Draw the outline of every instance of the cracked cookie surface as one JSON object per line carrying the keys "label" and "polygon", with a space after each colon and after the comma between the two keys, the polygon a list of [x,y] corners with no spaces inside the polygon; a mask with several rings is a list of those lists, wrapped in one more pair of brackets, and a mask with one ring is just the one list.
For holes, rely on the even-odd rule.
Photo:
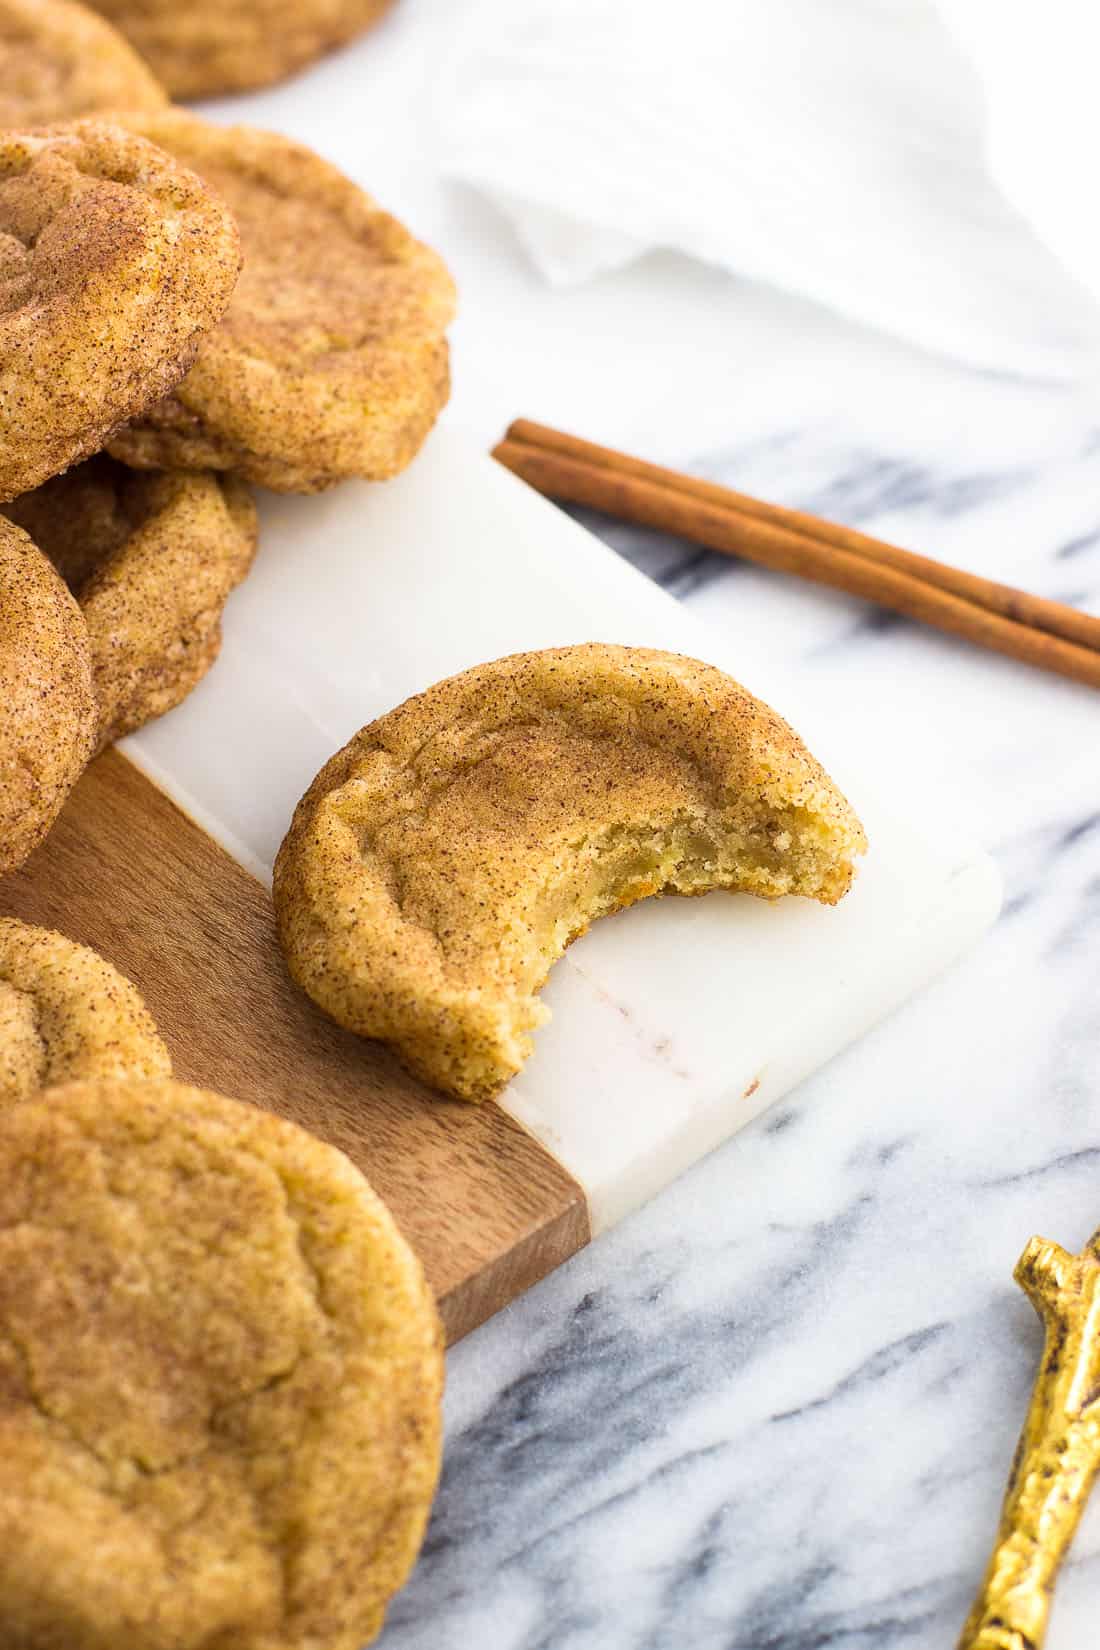
{"label": "cracked cookie surface", "polygon": [[71,0],[0,0],[0,126],[32,127],[110,109],[153,109],[164,105],[168,96],[124,37],[93,11]]}
{"label": "cracked cookie surface", "polygon": [[0,499],[12,499],[101,448],[113,430],[163,397],[187,370],[201,339],[225,311],[240,266],[238,233],[227,210],[191,173],[136,135],[99,119],[83,119],[59,126],[0,132]]}
{"label": "cracked cookie surface", "polygon": [[418,1549],[438,1470],[442,1361],[438,1320],[420,1268],[379,1199],[342,1154],[267,1113],[209,1093],[166,1082],[71,1084],[11,1110],[0,1119],[0,1643],[38,1650],[358,1650],[378,1630],[386,1601],[403,1581]]}
{"label": "cracked cookie surface", "polygon": [[244,263],[240,281],[221,324],[204,341],[191,370],[169,395],[114,438],[110,451],[134,466],[229,469],[277,491],[314,492],[349,476],[383,480],[401,471],[415,456],[447,398],[449,384],[446,330],[454,311],[454,287],[441,260],[334,167],[290,139],[244,127],[219,127],[180,110],[126,118],[127,123],[195,170],[230,207],[241,229]]}
{"label": "cracked cookie surface", "polygon": [[90,640],[81,612],[51,563],[20,529],[0,517],[0,877],[20,866],[44,837],[93,751],[98,712],[93,685]]}
{"label": "cracked cookie surface", "polygon": [[796,893],[834,904],[848,888],[865,835],[849,805],[788,724],[721,671],[692,659],[647,649],[590,644],[500,659],[439,683],[365,728],[324,767],[299,805],[276,862],[274,893],[282,945],[293,978],[331,1017],[352,1030],[386,1041],[410,1069],[447,1093],[472,1101],[492,1097],[519,1068],[532,1049],[531,1031],[549,1016],[537,996],[551,965],[591,921],[651,894],[739,890],[771,899]]}
{"label": "cracked cookie surface", "polygon": [[293,0],[208,0],[95,0],[95,7],[125,33],[176,99],[184,100],[263,86],[281,79],[367,29],[387,11],[393,0]]}
{"label": "cracked cookie surface", "polygon": [[220,652],[222,611],[229,594],[248,572],[256,549],[256,510],[247,487],[234,476],[199,472],[136,472],[101,454],[1,508],[1,512],[25,530],[56,566],[78,601],[88,629],[99,714],[98,746],[109,744],[178,704],[207,672]]}
{"label": "cracked cookie surface", "polygon": [[162,1078],[171,1075],[171,1059],[136,988],[99,954],[57,933],[10,918],[0,918],[0,1110],[34,1096],[40,1089],[78,1079],[126,1077]]}

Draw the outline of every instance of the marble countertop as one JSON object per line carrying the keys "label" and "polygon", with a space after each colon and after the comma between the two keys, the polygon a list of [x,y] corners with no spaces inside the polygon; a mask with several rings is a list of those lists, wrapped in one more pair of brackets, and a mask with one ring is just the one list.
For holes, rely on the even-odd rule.
{"label": "marble countertop", "polygon": [[[1091,694],[982,654],[850,601],[589,520],[719,628],[768,636],[806,671],[837,714],[864,718],[907,805],[933,833],[977,830],[1004,870],[1008,897],[1000,924],[961,966],[646,1208],[450,1354],[445,1476],[423,1559],[382,1640],[388,1650],[477,1642],[488,1650],[664,1650],[818,1650],[822,1645],[930,1650],[953,1643],[986,1556],[1042,1338],[1032,1310],[1010,1279],[1017,1255],[1034,1230],[1076,1248],[1100,1222],[1100,924],[1100,749]],[[810,325],[758,294],[752,312],[775,347],[730,398],[726,439],[685,456],[676,446],[673,405],[665,444],[699,471],[1100,611],[1099,393],[1064,393],[976,378],[893,350],[819,317]],[[1049,1650],[1086,1644],[1100,1599],[1100,1505],[1086,1521],[1060,1590]],[[879,382],[852,388],[848,352],[879,361]]]}
{"label": "marble countertop", "polygon": [[[841,597],[589,517],[586,521],[724,634],[773,649],[809,678],[823,708],[861,723],[886,787],[929,833],[977,835],[998,857],[1009,891],[1001,922],[959,967],[650,1204],[450,1353],[445,1473],[422,1560],[380,1640],[385,1650],[476,1644],[483,1650],[938,1650],[953,1644],[986,1557],[1040,1345],[1039,1325],[1010,1272],[1033,1231],[1076,1248],[1100,1221],[1100,747],[1096,696]],[[665,256],[571,293],[542,287],[496,214],[468,193],[441,184],[433,156],[424,50],[438,0],[408,0],[378,36],[314,71],[312,111],[280,92],[218,109],[296,132],[319,148],[351,118],[363,121],[362,181],[447,254],[461,283],[452,416],[488,445],[513,415],[539,417],[1100,612],[1100,384],[1052,387],[942,363],[803,304]],[[1087,1517],[1059,1593],[1048,1650],[1090,1643],[1100,1598],[1100,1504]]]}
{"label": "marble countertop", "polygon": [[[986,1557],[1042,1337],[1010,1272],[1034,1230],[1076,1248],[1100,1222],[1100,751],[1095,697],[846,600],[588,519],[723,632],[768,636],[807,672],[837,715],[862,718],[893,772],[894,792],[933,834],[975,830],[1002,865],[1008,892],[1002,920],[965,963],[613,1233],[451,1353],[444,1481],[421,1566],[391,1615],[385,1650],[477,1643],[489,1650],[665,1650],[816,1650],[823,1645],[931,1650],[953,1643]],[[698,471],[1100,611],[1100,392],[1072,395],[982,379],[900,354],[820,318],[801,330],[781,305],[756,298],[756,322],[772,327],[773,352],[731,398],[726,439],[688,455]],[[1049,1650],[1086,1644],[1100,1599],[1100,1505],[1086,1522],[1060,1590]],[[852,391],[847,350],[880,357],[879,383]]]}

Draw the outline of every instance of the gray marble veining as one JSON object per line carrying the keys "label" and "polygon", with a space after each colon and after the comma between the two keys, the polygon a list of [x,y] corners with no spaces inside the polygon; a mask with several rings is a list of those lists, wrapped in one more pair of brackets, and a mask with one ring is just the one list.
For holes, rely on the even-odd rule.
{"label": "gray marble veining", "polygon": [[[1076,1247],[1100,1219],[1100,698],[848,600],[587,515],[583,519],[726,634],[752,636],[811,676],[820,714],[861,718],[887,784],[930,833],[976,832],[1001,861],[1009,894],[1000,924],[959,967],[654,1202],[450,1354],[446,1472],[423,1557],[382,1638],[386,1650],[667,1650],[940,1650],[953,1644],[994,1532],[1000,1496],[1040,1346],[1039,1324],[1010,1279],[1016,1257],[1033,1230]],[[722,447],[694,455],[697,471],[1100,612],[1100,389],[1058,390],[967,373],[884,349],[881,374],[865,346],[858,373],[843,379],[855,333],[839,324],[815,332],[819,358],[807,360],[790,341],[741,388]],[[1092,1642],[1100,1592],[1100,1505],[1087,1518],[1057,1604],[1048,1650],[1078,1650]]]}

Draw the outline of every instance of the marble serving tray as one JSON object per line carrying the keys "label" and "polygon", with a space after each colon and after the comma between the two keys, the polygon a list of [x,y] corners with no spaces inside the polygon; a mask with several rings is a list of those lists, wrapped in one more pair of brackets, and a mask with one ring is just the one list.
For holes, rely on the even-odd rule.
{"label": "marble serving tray", "polygon": [[[386,486],[346,485],[318,498],[262,498],[260,551],[254,572],[228,605],[222,660],[184,705],[126,742],[126,756],[263,883],[269,881],[273,858],[297,800],[326,758],[363,724],[438,678],[507,652],[595,639],[667,647],[718,662],[754,689],[752,638],[709,635],[684,610],[577,524],[445,427],[406,474]],[[998,909],[1001,885],[991,861],[979,852],[924,840],[875,795],[876,750],[849,748],[843,726],[818,731],[805,688],[787,693],[768,665],[767,697],[804,733],[847,791],[866,823],[872,846],[851,895],[833,911],[796,899],[771,906],[743,896],[647,902],[596,925],[556,967],[545,995],[553,1015],[528,1066],[499,1102],[582,1186],[592,1232],[610,1225],[732,1134],[943,969],[989,925]]]}

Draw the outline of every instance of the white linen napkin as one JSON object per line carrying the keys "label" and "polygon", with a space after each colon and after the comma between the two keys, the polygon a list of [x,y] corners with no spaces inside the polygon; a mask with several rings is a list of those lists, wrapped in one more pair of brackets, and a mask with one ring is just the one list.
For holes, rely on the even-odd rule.
{"label": "white linen napkin", "polygon": [[[1071,0],[1049,0],[1042,16],[999,0],[943,0],[950,26],[929,0],[474,0],[457,11],[436,93],[443,169],[491,197],[509,217],[536,267],[553,283],[583,282],[658,248],[671,249],[827,304],[843,314],[976,366],[1045,377],[1077,376],[1100,366],[1100,309],[1081,277],[1100,295],[1100,242],[1093,261],[1079,219],[1095,220],[1084,172],[1094,167],[1095,144],[1073,143],[1094,120],[1091,95],[1051,125],[1038,118],[1035,84],[1046,71],[1050,105],[1060,103],[1055,60],[1072,43]],[[1061,40],[1035,44],[1061,7]],[[1028,97],[1022,89],[1031,63],[1037,67]],[[1065,89],[1089,72],[1083,59]]]}

